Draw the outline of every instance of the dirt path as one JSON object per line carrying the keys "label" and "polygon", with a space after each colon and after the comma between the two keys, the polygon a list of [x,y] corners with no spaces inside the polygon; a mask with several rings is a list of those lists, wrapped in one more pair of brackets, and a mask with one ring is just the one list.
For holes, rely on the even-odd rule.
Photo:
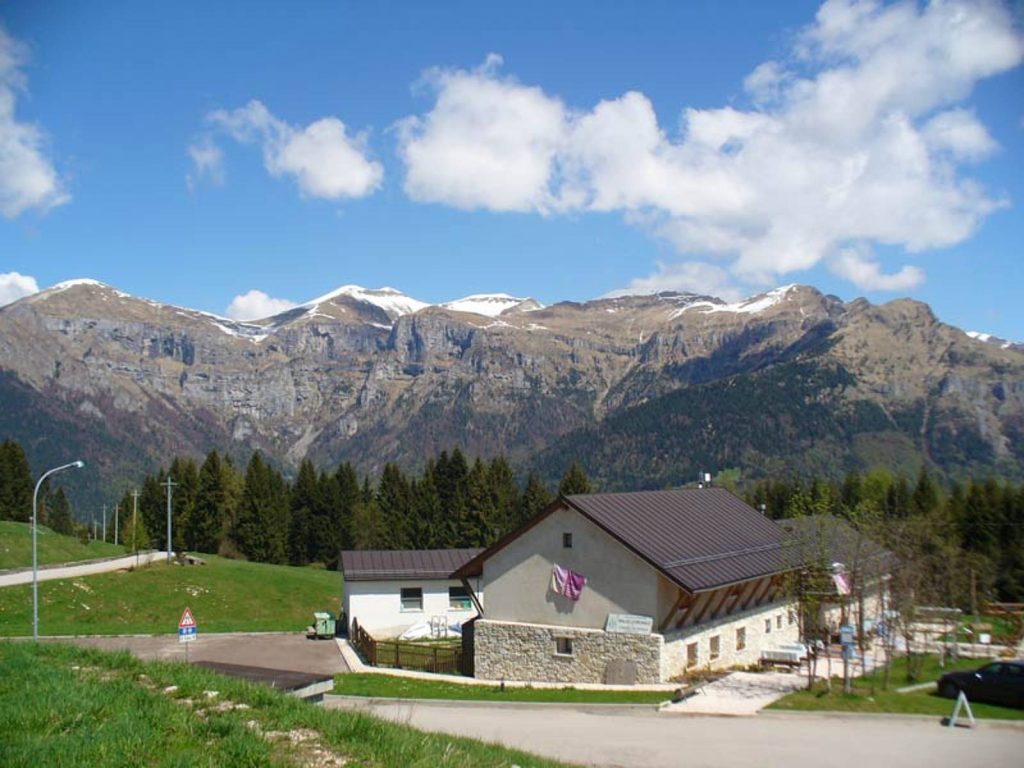
{"label": "dirt path", "polygon": [[[38,580],[43,581],[72,578],[133,568],[137,565],[146,565],[152,562],[166,559],[168,553],[164,552],[150,552],[109,559],[90,561],[79,564],[41,567],[38,570]],[[0,574],[0,587],[30,584],[33,579],[32,568],[10,571]]]}

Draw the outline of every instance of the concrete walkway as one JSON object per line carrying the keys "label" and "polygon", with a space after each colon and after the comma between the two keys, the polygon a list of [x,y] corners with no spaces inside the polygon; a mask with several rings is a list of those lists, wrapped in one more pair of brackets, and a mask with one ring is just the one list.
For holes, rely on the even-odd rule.
{"label": "concrete walkway", "polygon": [[111,651],[126,650],[143,660],[225,663],[332,676],[347,672],[348,668],[336,645],[329,641],[307,639],[304,633],[292,632],[261,632],[205,633],[201,627],[195,642],[180,644],[177,634],[155,635],[56,637],[40,638],[44,642],[58,642]]}
{"label": "concrete walkway", "polygon": [[[71,578],[128,569],[158,561],[167,559],[167,551],[142,553],[102,560],[87,561],[82,563],[66,565],[45,566],[38,568],[38,581],[46,581]],[[33,572],[31,568],[0,573],[0,587],[13,586],[33,583]]]}
{"label": "concrete walkway", "polygon": [[693,695],[681,701],[665,704],[660,711],[665,714],[690,714],[752,716],[775,701],[793,691],[806,686],[806,678],[799,673],[781,672],[764,672],[758,673],[735,672],[699,688]]}

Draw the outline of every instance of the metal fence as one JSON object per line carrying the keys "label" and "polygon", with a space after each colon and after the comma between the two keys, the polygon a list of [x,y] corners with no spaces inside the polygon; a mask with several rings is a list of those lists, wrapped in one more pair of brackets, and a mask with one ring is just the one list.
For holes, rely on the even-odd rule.
{"label": "metal fence", "polygon": [[447,674],[465,674],[464,657],[461,648],[450,646],[375,639],[353,619],[350,640],[369,665]]}

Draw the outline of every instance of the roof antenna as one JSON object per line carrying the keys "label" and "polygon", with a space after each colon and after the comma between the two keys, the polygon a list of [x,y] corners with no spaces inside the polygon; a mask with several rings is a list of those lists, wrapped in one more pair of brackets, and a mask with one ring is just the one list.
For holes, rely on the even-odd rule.
{"label": "roof antenna", "polygon": [[711,487],[712,480],[712,476],[710,473],[706,473],[702,471],[698,473],[698,482],[697,487],[702,489],[706,486]]}

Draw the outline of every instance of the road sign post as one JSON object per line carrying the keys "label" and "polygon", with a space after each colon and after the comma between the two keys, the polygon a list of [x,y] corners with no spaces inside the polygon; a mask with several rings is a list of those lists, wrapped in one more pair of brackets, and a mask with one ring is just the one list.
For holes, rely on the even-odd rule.
{"label": "road sign post", "polygon": [[186,607],[182,615],[178,625],[179,639],[179,643],[184,643],[185,647],[186,661],[188,661],[188,650],[189,644],[197,639],[197,624],[190,609]]}

